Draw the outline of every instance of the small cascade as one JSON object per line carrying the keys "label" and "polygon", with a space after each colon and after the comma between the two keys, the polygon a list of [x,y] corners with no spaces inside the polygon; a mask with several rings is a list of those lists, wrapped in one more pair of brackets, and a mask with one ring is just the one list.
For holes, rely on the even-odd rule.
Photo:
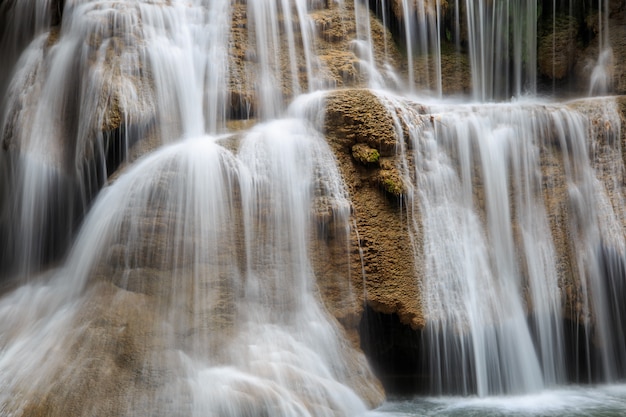
{"label": "small cascade", "polygon": [[[379,0],[374,3],[381,14],[392,14],[400,22],[399,39],[406,49],[408,73],[407,80],[409,89],[413,90],[416,84],[424,86],[441,99],[444,89],[442,59],[456,61],[460,60],[462,49],[467,49],[471,72],[472,98],[479,101],[505,100],[536,92],[537,78],[537,5],[531,2],[507,1],[467,1],[443,2],[439,0],[405,0],[399,1]],[[390,17],[384,16],[387,25],[393,27]]]}
{"label": "small cascade", "polygon": [[[583,115],[564,106],[548,106],[522,102],[497,106],[431,105],[424,115],[402,99],[382,94],[391,114],[397,116],[396,126],[410,136],[408,147],[400,147],[401,169],[408,185],[407,210],[414,240],[423,248],[424,273],[421,288],[427,324],[424,335],[424,364],[429,364],[430,390],[436,394],[449,393],[486,395],[536,392],[569,381],[566,358],[587,351],[588,358],[576,358],[578,378],[613,382],[625,375],[618,351],[624,347],[621,333],[613,330],[622,327],[623,313],[609,295],[621,291],[624,251],[622,192],[614,194],[614,183],[602,184],[603,180],[622,177],[624,170],[619,142],[619,116],[610,103],[599,103],[602,109],[593,123],[604,125],[605,132],[598,132]],[[562,317],[566,292],[580,300],[573,320],[587,330],[574,335],[584,339],[587,347],[578,351],[566,344],[566,331]],[[556,176],[548,160],[555,145],[565,154],[562,190],[546,182],[545,175]],[[554,229],[554,204],[570,207],[565,242],[557,237],[565,232]],[[577,263],[573,270],[580,287],[573,286],[563,269],[569,255]],[[591,156],[586,149],[595,137],[601,140],[592,146],[598,154]],[[613,161],[611,166],[598,166],[598,161]],[[588,338],[595,332],[602,342]]]}
{"label": "small cascade", "polygon": [[583,360],[588,379],[614,381],[624,377],[626,369],[622,353],[626,347],[622,332],[615,330],[623,328],[624,316],[613,298],[621,295],[624,276],[620,274],[626,252],[623,228],[625,215],[624,204],[624,195],[620,188],[615,188],[615,181],[620,181],[625,171],[622,159],[616,156],[621,155],[620,130],[620,118],[613,102],[596,101],[589,105],[597,107],[599,113],[592,113],[595,125],[589,126],[589,121],[568,113],[555,126],[561,134],[559,139],[567,151],[565,162],[565,171],[568,177],[568,197],[571,209],[570,228],[572,243],[580,287],[580,296],[582,307],[579,320],[586,329],[585,334],[594,334],[601,342],[587,341],[592,347],[587,349],[596,353]]}
{"label": "small cascade", "polygon": [[[408,53],[412,56],[421,56],[433,61],[432,65],[429,61],[425,67],[426,73],[427,83],[439,98],[442,96],[441,61],[440,50],[441,52],[441,26],[442,6],[441,1],[437,0],[434,4],[420,1],[415,4],[410,4],[406,1],[403,2],[404,18],[406,25],[406,40]],[[413,73],[414,69],[411,62],[409,62],[409,84],[413,85],[412,81],[415,77]],[[416,43],[415,48],[412,42]],[[430,71],[432,67],[435,71]]]}
{"label": "small cascade", "polygon": [[609,33],[609,25],[608,21],[609,15],[609,0],[598,0],[598,49],[599,51],[597,61],[591,74],[589,90],[589,95],[604,95],[610,92],[612,81],[613,52],[610,44]]}
{"label": "small cascade", "polygon": [[359,65],[367,76],[369,87],[374,88],[381,88],[386,85],[384,78],[377,64],[374,53],[372,37],[372,33],[369,9],[367,3],[363,0],[356,0],[354,3],[354,11],[356,23],[356,38],[352,42],[352,47],[356,55],[360,60]]}
{"label": "small cascade", "polygon": [[[432,390],[439,392],[477,393],[481,396],[500,393],[530,392],[543,389],[544,384],[540,363],[534,348],[530,329],[527,325],[521,271],[517,256],[516,239],[527,239],[526,247],[536,245],[527,256],[529,270],[542,275],[537,292],[546,298],[531,301],[548,328],[542,343],[549,346],[559,345],[560,337],[556,320],[559,314],[558,293],[552,245],[545,212],[536,208],[541,206],[538,181],[540,177],[537,149],[520,139],[529,134],[523,129],[533,129],[532,125],[522,126],[526,110],[512,108],[496,112],[494,108],[461,108],[454,112],[444,111],[431,128],[425,124],[411,136],[415,156],[415,173],[409,173],[415,186],[414,203],[421,216],[424,229],[413,232],[423,234],[426,269],[422,290],[428,316],[428,354],[435,383]],[[562,373],[563,367],[558,361],[558,350],[543,352],[545,368],[553,374]],[[511,221],[513,217],[512,210],[519,216],[517,226],[522,236],[515,236]],[[511,202],[509,193],[512,186],[518,186],[518,194]],[[484,181],[476,185],[477,175]],[[513,185],[508,181],[521,181]]]}
{"label": "small cascade", "polygon": [[392,26],[391,22],[394,18],[402,21],[402,32],[400,40],[406,49],[407,69],[406,81],[410,92],[414,92],[416,84],[423,86],[422,93],[428,90],[441,99],[443,93],[441,67],[441,42],[443,3],[439,0],[433,2],[421,0],[404,0],[400,1],[384,0],[375,1],[375,9],[380,15],[385,26]]}
{"label": "small cascade", "polygon": [[[223,129],[226,118],[227,100],[226,88],[229,71],[228,48],[230,25],[230,2],[223,0],[211,2],[210,7],[201,1],[193,1],[188,4],[163,2],[159,1],[152,3],[135,2],[124,3],[138,19],[135,25],[121,28],[122,35],[134,37],[134,43],[142,42],[143,49],[140,55],[145,61],[137,63],[140,69],[149,72],[154,86],[149,90],[154,96],[150,104],[156,108],[162,142],[168,142],[182,135],[194,137],[207,132],[214,133]],[[114,19],[119,19],[118,14],[114,14]],[[126,100],[133,100],[132,95]]]}
{"label": "small cascade", "polygon": [[[49,285],[25,288],[2,300],[2,334],[6,335],[0,368],[3,410],[13,413],[29,412],[21,408],[21,395],[44,397],[46,393],[80,389],[69,382],[90,378],[109,387],[105,366],[111,354],[125,372],[141,372],[157,388],[155,398],[143,383],[117,381],[128,394],[117,397],[115,408],[124,415],[153,415],[162,408],[170,415],[256,416],[263,409],[275,416],[324,415],[331,409],[345,416],[365,412],[365,404],[347,384],[357,387],[360,395],[375,391],[364,357],[347,344],[335,322],[322,307],[313,290],[314,278],[308,248],[314,199],[327,202],[344,234],[348,231],[349,205],[330,150],[320,135],[297,119],[261,124],[243,137],[235,155],[220,145],[225,139],[205,137],[189,140],[161,149],[143,160],[103,191],[90,213],[67,263],[52,275]],[[129,310],[124,323],[138,333],[117,333],[115,317],[97,325],[98,334],[83,327],[91,320],[99,320],[106,303],[132,299],[139,311]],[[67,411],[76,407],[96,413],[111,412],[97,397],[68,391]],[[24,361],[39,368],[37,381],[22,386],[32,374],[32,369],[14,365]],[[20,301],[29,290],[38,302],[34,309]],[[42,357],[30,355],[38,345],[47,347]],[[95,359],[97,366],[88,375],[82,372]],[[100,336],[110,340],[110,347],[99,345]],[[64,371],[65,363],[73,351],[72,366]],[[10,317],[18,314],[26,317],[18,323]],[[173,379],[161,373],[177,370]],[[130,350],[116,354],[116,346]],[[128,360],[114,355],[131,355]],[[62,340],[55,337],[59,333],[66,335]]]}
{"label": "small cascade", "polygon": [[[63,31],[46,26],[44,17],[38,17],[37,36],[22,53],[5,97],[2,129],[5,139],[4,147],[17,151],[10,162],[16,168],[10,172],[8,188],[22,199],[7,200],[2,228],[7,241],[1,255],[3,268],[16,274],[32,271],[63,254],[71,235],[90,202],[107,178],[128,155],[133,144],[147,137],[157,145],[181,136],[195,136],[223,131],[227,119],[248,105],[229,93],[231,18],[230,1],[202,2],[142,2],[111,0],[105,1],[65,2]],[[251,44],[258,76],[249,78],[259,98],[255,106],[262,118],[275,117],[285,109],[284,97],[301,93],[300,65],[306,68],[302,84],[319,87],[320,83],[313,74],[314,59],[311,52],[312,30],[305,3],[297,2],[292,8],[288,1],[279,8],[272,2],[251,2],[247,5]],[[299,37],[288,36],[286,48],[282,42],[281,33],[293,34],[296,22],[298,16]],[[289,75],[281,72],[283,58],[288,60]],[[19,42],[8,31],[2,42]],[[49,10],[52,6],[37,5],[36,10]],[[14,14],[26,13],[16,4]],[[58,119],[63,112],[71,114],[71,118]],[[41,201],[48,195],[54,195],[54,201]],[[55,187],[64,189],[65,194],[54,191]],[[45,248],[55,247],[54,254]],[[290,87],[283,83],[291,79]]]}
{"label": "small cascade", "polygon": [[[7,163],[13,167],[8,176],[9,187],[17,198],[2,202],[6,216],[2,220],[3,240],[2,267],[12,273],[29,275],[48,262],[55,260],[64,253],[74,231],[95,195],[106,180],[108,169],[114,170],[128,150],[128,138],[120,128],[123,123],[140,125],[148,122],[141,119],[147,105],[145,95],[147,80],[136,81],[134,72],[143,67],[138,57],[136,32],[140,16],[136,9],[118,2],[86,3],[68,3],[64,15],[65,22],[63,34],[51,30],[42,33],[31,42],[20,57],[4,100],[2,120],[3,146],[9,150]],[[124,121],[120,109],[132,109]],[[119,52],[128,46],[127,55]],[[139,120],[130,120],[131,114]]]}
{"label": "small cascade", "polygon": [[3,52],[3,65],[0,71],[0,91],[4,91],[10,79],[13,69],[25,47],[36,38],[60,23],[60,11],[61,5],[58,0],[29,0],[19,1],[3,1],[0,6],[0,48]]}
{"label": "small cascade", "polygon": [[536,70],[537,6],[532,2],[478,0],[480,1],[467,0],[465,4],[467,15],[469,54],[472,74],[473,98],[480,101],[500,100],[536,92]]}

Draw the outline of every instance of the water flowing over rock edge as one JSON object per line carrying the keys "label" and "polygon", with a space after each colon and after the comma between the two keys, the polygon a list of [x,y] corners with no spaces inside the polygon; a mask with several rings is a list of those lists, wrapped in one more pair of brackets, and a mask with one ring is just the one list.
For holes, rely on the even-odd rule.
{"label": "water flowing over rock edge", "polygon": [[[398,140],[389,133],[394,131],[393,120],[375,96],[365,90],[345,90],[329,97],[329,108],[326,122],[329,127],[329,144],[336,150],[345,178],[356,178],[354,186],[349,180],[348,188],[354,195],[361,194],[366,197],[354,204],[356,226],[350,240],[353,246],[350,271],[356,294],[364,293],[363,299],[351,306],[339,305],[339,294],[329,290],[335,283],[321,284],[321,291],[328,301],[329,308],[347,329],[353,341],[357,343],[357,326],[364,311],[397,315],[399,322],[413,330],[424,328],[425,320],[419,295],[419,289],[409,277],[421,275],[419,262],[415,262],[412,252],[415,247],[419,248],[420,242],[409,242],[408,229],[401,215],[405,203],[403,199],[406,189],[395,156]],[[112,112],[105,130],[114,132],[115,137],[123,137],[125,133],[116,131],[120,126],[119,105],[111,106]],[[341,80],[358,81],[357,73],[343,71]],[[140,130],[151,131],[154,121],[140,122]],[[377,223],[358,213],[377,213]],[[239,108],[245,108],[255,100],[249,98],[240,102]],[[353,106],[361,112],[352,115],[348,109]],[[422,108],[418,108],[417,112],[423,112],[427,120],[431,116]],[[395,230],[402,230],[405,235],[397,236]],[[360,271],[364,271],[367,278],[364,283]],[[568,314],[577,316],[575,307]],[[333,104],[344,109],[336,110],[331,108]],[[577,305],[571,299],[566,305]],[[235,115],[244,114],[239,111],[233,111]],[[347,70],[354,69],[353,65],[348,65]],[[336,121],[340,114],[341,122]],[[255,113],[246,113],[246,117]]]}

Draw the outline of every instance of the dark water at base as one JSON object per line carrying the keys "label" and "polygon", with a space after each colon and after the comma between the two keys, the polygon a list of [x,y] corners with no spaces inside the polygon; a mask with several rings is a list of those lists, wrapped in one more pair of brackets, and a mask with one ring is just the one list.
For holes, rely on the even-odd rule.
{"label": "dark water at base", "polygon": [[580,417],[584,416],[605,417],[626,416],[626,385],[608,385],[595,387],[579,387],[575,386],[549,390],[532,395],[477,398],[478,397],[419,397],[408,399],[392,399],[381,407],[367,414],[366,417],[413,417],[417,416],[482,417],[518,417],[557,416]]}

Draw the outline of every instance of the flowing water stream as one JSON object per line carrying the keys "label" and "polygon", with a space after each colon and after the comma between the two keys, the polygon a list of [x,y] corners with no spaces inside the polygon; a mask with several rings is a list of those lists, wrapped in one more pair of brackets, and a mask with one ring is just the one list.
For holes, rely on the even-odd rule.
{"label": "flowing water stream", "polygon": [[[50,415],[337,416],[498,415],[617,415],[626,408],[626,390],[616,383],[626,378],[625,311],[619,298],[624,292],[626,202],[623,190],[622,128],[617,104],[610,97],[562,103],[537,98],[537,8],[524,1],[455,1],[453,43],[459,48],[462,22],[466,31],[473,92],[461,101],[445,99],[442,73],[443,13],[452,1],[398,1],[404,21],[403,41],[408,65],[404,73],[390,70],[390,35],[385,34],[384,51],[376,51],[371,5],[380,4],[385,22],[392,6],[386,2],[291,0],[150,0],[0,0],[0,50],[7,60],[0,72],[1,106],[0,221],[0,414],[8,416]],[[425,276],[419,281],[425,320],[420,361],[427,365],[429,397],[388,399],[379,409],[367,411],[383,399],[367,360],[325,306],[317,282],[324,278],[312,264],[318,248],[310,243],[323,217],[347,260],[351,229],[351,202],[334,154],[323,135],[325,97],[335,84],[328,79],[313,14],[326,7],[352,14],[355,23],[350,46],[368,86],[385,106],[396,127],[398,169],[407,188],[400,207]],[[610,92],[607,2],[599,2],[600,53],[589,84],[591,94]],[[366,268],[351,271],[346,260],[345,275],[336,279],[342,300],[357,302],[347,277],[359,273],[367,281]],[[414,62],[428,56],[427,72],[416,72]],[[424,94],[415,82],[425,77],[430,92]],[[232,129],[232,119],[243,119],[246,130]],[[602,383],[600,387],[570,387],[570,383]],[[233,55],[250,65],[244,70]]]}

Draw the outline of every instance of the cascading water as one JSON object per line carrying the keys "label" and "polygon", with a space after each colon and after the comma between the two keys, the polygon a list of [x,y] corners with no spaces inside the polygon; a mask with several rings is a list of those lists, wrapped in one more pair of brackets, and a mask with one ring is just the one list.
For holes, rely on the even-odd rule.
{"label": "cascading water", "polygon": [[[29,275],[51,260],[58,259],[66,249],[76,226],[95,194],[106,180],[107,170],[105,155],[114,145],[106,142],[113,140],[99,129],[112,130],[120,125],[118,107],[143,106],[142,89],[148,81],[139,79],[136,84],[131,82],[132,73],[142,66],[136,52],[129,50],[136,46],[135,30],[139,16],[135,8],[116,2],[90,3],[68,2],[63,33],[58,34],[58,27],[39,34],[27,47],[17,63],[3,105],[2,129],[5,149],[10,150],[7,162],[12,168],[9,174],[9,188],[17,197],[4,202],[6,215],[2,220],[4,250],[1,256],[3,267],[12,272]],[[124,154],[127,144],[123,136],[119,142],[120,154]],[[140,107],[134,114],[141,116]],[[140,124],[145,121],[128,121]],[[59,41],[51,46],[57,36]]]}
{"label": "cascading water", "polygon": [[[64,267],[54,272],[48,284],[24,288],[3,300],[3,334],[10,334],[2,359],[3,411],[11,413],[28,412],[19,407],[25,393],[42,398],[73,380],[81,384],[85,367],[98,367],[88,376],[106,387],[106,368],[109,360],[130,372],[140,372],[147,381],[116,381],[129,391],[109,410],[96,398],[70,396],[64,412],[69,413],[75,407],[94,414],[110,412],[126,415],[258,415],[324,415],[328,408],[347,415],[365,411],[365,406],[356,394],[340,381],[349,381],[352,372],[367,374],[367,364],[352,352],[311,291],[312,269],[308,262],[307,238],[314,189],[340,205],[333,209],[347,221],[348,202],[331,163],[333,157],[319,135],[305,129],[297,119],[260,126],[242,140],[237,156],[217,144],[219,140],[207,137],[188,140],[155,153],[118,179],[96,202]],[[95,326],[104,334],[93,333],[91,320],[102,320],[91,313],[110,299],[114,305],[129,296],[140,311],[124,311],[123,328],[109,330],[105,322]],[[43,312],[21,303],[25,293],[32,296]],[[157,395],[144,391],[146,382],[156,385]],[[33,366],[38,369],[37,382],[29,381]],[[27,318],[16,322],[10,318],[23,312]],[[282,165],[272,163],[278,156],[287,157]],[[134,352],[133,343],[140,343],[146,347]],[[26,354],[30,367],[19,365]],[[99,347],[101,337],[106,337],[108,346]],[[126,334],[125,326],[141,333]],[[115,353],[115,345],[130,351]],[[41,351],[46,355],[36,356],[29,353]],[[63,370],[70,359],[73,366]]]}
{"label": "cascading water", "polygon": [[[621,119],[614,100],[606,98],[560,104],[537,100],[537,3],[518,1],[379,0],[375,1],[231,0],[0,0],[0,50],[8,62],[0,71],[2,152],[0,159],[0,405],[1,415],[361,416],[382,400],[379,384],[351,333],[366,303],[384,314],[401,308],[368,299],[369,259],[364,252],[349,194],[375,177],[346,188],[336,153],[344,144],[324,142],[326,87],[351,83],[371,88],[393,126],[394,145],[371,153],[354,172],[395,164],[403,185],[399,207],[419,272],[414,278],[424,316],[423,329],[410,329],[421,337],[417,354],[428,394],[474,396],[542,395],[568,383],[615,382],[626,377],[623,290],[626,252]],[[610,92],[608,1],[598,2],[600,56],[585,93]],[[465,55],[471,75],[471,103],[446,102],[445,62]],[[378,10],[405,49],[406,66],[394,70],[394,39],[376,23],[369,9]],[[400,415],[451,411],[412,403]],[[344,132],[341,140],[371,145],[367,134]],[[355,270],[349,263],[352,253],[363,263]],[[459,408],[472,413],[476,403]],[[344,119],[346,132],[355,119]],[[356,282],[363,294],[351,291]]]}
{"label": "cascading water", "polygon": [[[614,381],[624,377],[621,355],[624,341],[620,331],[623,316],[612,297],[622,287],[624,250],[622,191],[614,183],[602,184],[608,178],[621,178],[624,171],[621,155],[619,115],[609,101],[596,103],[601,110],[594,116],[593,125],[603,125],[604,131],[592,127],[588,119],[567,107],[521,102],[498,106],[475,104],[469,105],[414,107],[405,99],[378,93],[395,122],[398,137],[409,137],[407,144],[399,147],[404,181],[408,186],[406,198],[413,239],[424,250],[415,261],[425,264],[421,286],[426,323],[423,358],[431,392],[487,395],[536,392],[571,380]],[[536,91],[536,7],[528,2],[465,2],[467,41],[472,73],[473,98],[480,101],[532,94]],[[558,204],[567,210],[567,230],[555,230],[555,203],[551,184],[545,184],[547,154],[551,154],[555,142],[564,154],[563,188],[568,198]],[[574,323],[563,328],[563,301],[577,292]],[[415,5],[402,1],[405,32],[411,32]],[[601,29],[606,27],[608,5],[599,3]],[[416,56],[407,34],[407,53]],[[617,161],[608,166],[598,162],[604,160]],[[602,156],[588,154],[590,146]],[[593,332],[601,341],[588,339]]]}
{"label": "cascading water", "polygon": [[593,69],[590,80],[589,95],[595,95],[606,94],[610,91],[611,85],[611,70],[613,63],[613,52],[610,44],[608,19],[609,11],[609,1],[605,0],[598,0],[598,30],[599,34],[598,41],[598,49],[599,51],[596,63]]}
{"label": "cascading water", "polygon": [[481,101],[497,99],[505,99],[527,93],[534,94],[536,90],[536,25],[537,17],[536,6],[533,2],[507,1],[470,1],[465,3],[469,36],[469,50],[474,98]]}
{"label": "cascading water", "polygon": [[[240,139],[202,136],[226,129],[231,2],[65,1],[62,29],[52,47],[50,28],[41,28],[16,65],[6,100],[3,135],[18,156],[5,158],[18,169],[9,173],[9,189],[17,193],[3,210],[3,266],[17,278],[18,289],[2,298],[0,409],[3,415],[45,414],[56,408],[60,414],[137,415],[351,415],[365,412],[362,396],[378,403],[379,389],[363,357],[345,339],[344,334],[322,306],[316,292],[308,240],[316,220],[313,205],[332,215],[339,236],[348,232],[349,203],[329,149],[319,133],[301,116],[260,125]],[[282,2],[280,13],[273,2],[250,2],[247,12],[250,34],[256,46],[258,114],[268,119],[284,112],[281,61],[287,56],[294,93],[299,93],[299,62],[305,62],[309,84],[314,86],[305,3]],[[43,275],[35,273],[51,261],[39,253],[73,235],[74,225],[97,190],[115,168],[107,159],[112,148],[123,149],[117,160],[127,158],[132,142],[145,134],[158,144],[184,138],[175,145],[163,147],[135,164],[104,191],[91,208],[65,262]],[[296,57],[295,38],[288,38],[289,51],[284,55],[279,31],[293,28],[292,14],[300,15],[301,40],[308,52]],[[75,196],[64,196],[67,185],[55,186],[57,170],[77,184],[78,213],[72,212]],[[54,396],[66,399],[57,407],[45,400]],[[107,378],[112,368],[130,377]],[[50,232],[52,243],[42,238],[53,225],[62,230]],[[97,167],[98,172],[83,172],[85,165]],[[150,121],[141,119],[145,113],[154,115]],[[5,4],[12,11],[17,3]]]}
{"label": "cascading water", "polygon": [[[490,394],[534,392],[567,381],[565,357],[567,349],[561,315],[564,282],[559,282],[559,262],[550,221],[545,206],[552,197],[544,194],[547,186],[544,182],[545,161],[553,143],[569,151],[565,163],[565,182],[570,201],[560,203],[573,205],[569,229],[581,285],[595,288],[583,288],[582,302],[587,315],[594,315],[602,340],[601,369],[595,377],[604,380],[614,380],[623,374],[620,355],[624,339],[602,327],[611,320],[605,316],[606,295],[601,271],[603,262],[597,255],[605,238],[610,251],[623,252],[624,239],[619,220],[623,215],[620,193],[613,203],[597,177],[586,149],[588,142],[598,135],[579,114],[562,107],[544,107],[523,103],[495,107],[490,105],[445,107],[433,106],[428,112],[436,117],[411,113],[411,107],[395,99],[383,97],[393,114],[399,113],[398,126],[406,126],[410,139],[410,150],[404,150],[406,183],[411,184],[408,200],[410,217],[420,217],[419,225],[413,231],[414,239],[423,238],[425,271],[421,289],[427,318],[425,363],[429,363],[433,392],[477,393],[482,396]],[[613,126],[619,126],[619,117],[614,108],[599,102],[611,145],[598,152],[621,152]],[[624,168],[618,156],[619,164],[603,168],[606,178],[620,178]],[[590,325],[586,316],[583,325]]]}
{"label": "cascading water", "polygon": [[[559,304],[554,258],[547,219],[536,192],[541,189],[537,149],[524,137],[536,137],[543,126],[527,116],[532,110],[514,108],[487,108],[456,109],[454,113],[444,110],[432,129],[424,125],[409,129],[415,156],[415,173],[409,173],[417,193],[412,196],[422,218],[426,270],[423,284],[423,294],[428,323],[429,358],[435,383],[434,392],[487,393],[527,392],[543,388],[542,372],[526,319],[518,253],[526,254],[530,292],[541,297],[530,301],[539,319],[539,345],[556,347],[541,350],[547,375],[563,375],[563,365],[558,358],[560,335],[557,321]],[[520,236],[514,236],[512,209],[516,216]],[[528,253],[515,246],[515,239],[521,238]],[[510,201],[510,188],[518,189],[518,194]],[[483,218],[475,203],[484,209]],[[475,185],[477,175],[484,181]],[[533,124],[523,123],[526,118]]]}

